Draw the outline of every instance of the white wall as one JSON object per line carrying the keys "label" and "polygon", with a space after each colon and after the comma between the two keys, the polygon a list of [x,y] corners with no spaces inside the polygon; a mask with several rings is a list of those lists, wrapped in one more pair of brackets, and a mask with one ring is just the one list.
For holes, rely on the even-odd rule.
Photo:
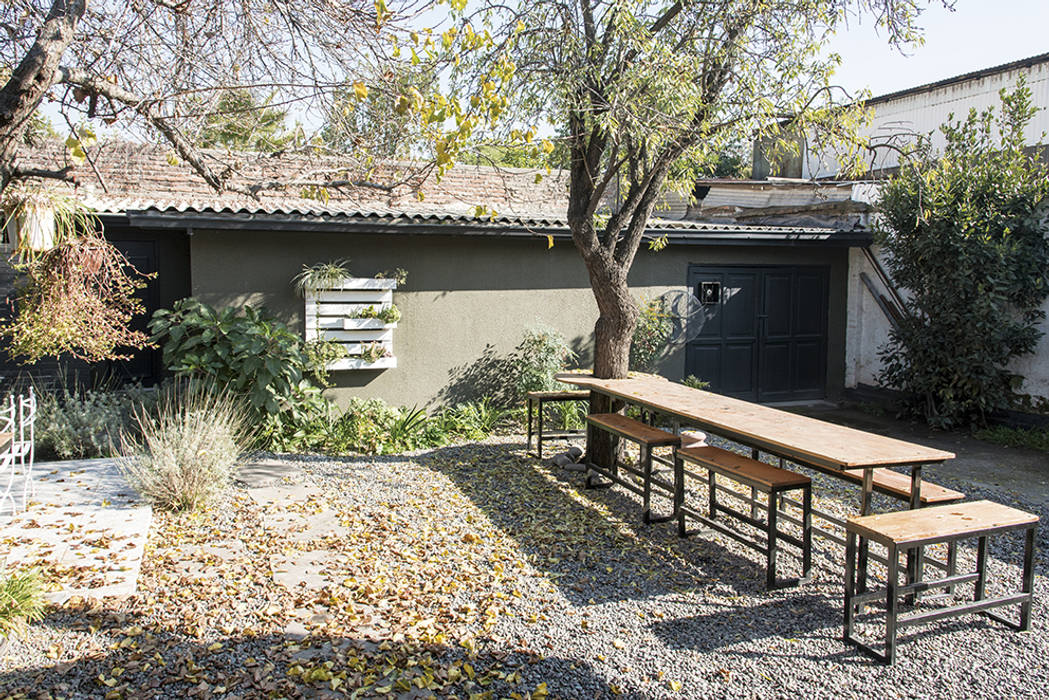
{"label": "white wall", "polygon": [[849,254],[848,300],[847,309],[845,387],[854,389],[857,385],[880,386],[877,377],[883,365],[877,351],[889,341],[890,322],[861,278],[861,273],[865,273],[880,291],[885,291],[861,248],[851,248]]}
{"label": "white wall", "polygon": [[[1049,62],[1043,62],[1032,66],[973,79],[881,102],[874,100],[873,108],[875,113],[870,125],[862,130],[861,134],[871,138],[874,142],[904,139],[906,134],[925,134],[933,132],[932,144],[936,148],[941,148],[945,142],[938,128],[953,117],[954,121],[965,119],[971,107],[980,112],[994,105],[996,113],[1000,111],[999,91],[1003,89],[1013,90],[1020,75],[1024,75],[1035,105],[1043,108],[1027,126],[1027,144],[1033,145],[1039,142],[1043,133],[1049,131],[1049,78]],[[810,145],[804,161],[802,176],[806,178],[832,177],[838,173],[837,162],[833,154],[814,153]],[[898,153],[882,148],[870,169],[875,170],[895,167],[898,163]]]}

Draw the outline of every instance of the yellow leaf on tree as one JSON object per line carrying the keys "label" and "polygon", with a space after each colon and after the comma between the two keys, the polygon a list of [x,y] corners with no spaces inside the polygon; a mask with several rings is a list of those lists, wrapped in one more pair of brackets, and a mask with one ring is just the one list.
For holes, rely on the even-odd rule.
{"label": "yellow leaf on tree", "polygon": [[369,90],[367,86],[364,82],[360,81],[356,81],[353,85],[354,93],[358,100],[362,100],[367,98]]}

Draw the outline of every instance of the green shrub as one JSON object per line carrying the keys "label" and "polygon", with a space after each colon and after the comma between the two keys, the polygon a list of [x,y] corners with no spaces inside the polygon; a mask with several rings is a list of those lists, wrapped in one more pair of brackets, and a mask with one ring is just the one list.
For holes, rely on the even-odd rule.
{"label": "green shrub", "polygon": [[1049,196],[1049,180],[1045,166],[1026,150],[1025,128],[1036,112],[1029,89],[1021,83],[1013,94],[1001,93],[1001,114],[971,111],[964,121],[940,127],[947,143],[942,154],[934,154],[926,142],[916,158],[904,162],[898,175],[883,186],[879,207],[882,217],[879,234],[895,282],[910,292],[905,316],[881,354],[884,364],[882,382],[911,396],[906,407],[938,428],[968,423],[985,424],[986,415],[1013,402],[1019,379],[1005,368],[1013,358],[1032,352],[1041,334],[1037,324],[1045,317],[1040,307],[1049,292],[1049,247],[1043,201]]}
{"label": "green shrub", "polygon": [[134,427],[134,412],[141,410],[149,411],[155,402],[156,391],[136,387],[129,387],[116,390],[65,388],[58,392],[38,391],[38,413],[36,427],[37,448],[42,456],[54,456],[61,459],[76,459],[114,456],[119,450],[121,435]]}
{"label": "green shrub", "polygon": [[664,309],[662,299],[656,298],[639,301],[640,315],[634,330],[630,351],[629,368],[634,371],[647,372],[654,371],[658,361],[667,347],[672,324]]}
{"label": "green shrub", "polygon": [[0,638],[6,638],[24,629],[26,624],[38,621],[42,618],[45,605],[43,581],[38,569],[29,569],[21,571],[10,571],[0,576]]}
{"label": "green shrub", "polygon": [[566,388],[554,379],[555,374],[564,370],[577,356],[569,347],[563,335],[556,330],[543,326],[538,326],[527,331],[515,350],[513,358],[517,399],[522,400],[529,391],[548,391]]}
{"label": "green shrub", "polygon": [[691,388],[704,390],[709,388],[710,384],[694,375],[688,375],[682,380],[682,384]]}
{"label": "green shrub", "polygon": [[216,309],[191,298],[178,301],[172,310],[157,310],[150,323],[154,342],[161,343],[165,365],[178,375],[205,379],[246,400],[259,428],[256,434],[262,446],[274,449],[285,449],[294,443],[294,433],[327,412],[326,401],[310,377],[325,377],[324,366],[333,353],[330,348],[312,347],[283,323],[263,311],[249,307]]}
{"label": "green shrub", "polygon": [[130,483],[153,504],[169,510],[192,510],[212,502],[230,483],[236,461],[248,442],[248,422],[239,401],[229,393],[202,382],[189,381],[178,383],[166,389],[158,401],[155,414],[136,413],[137,437],[128,436],[123,440],[120,466]]}

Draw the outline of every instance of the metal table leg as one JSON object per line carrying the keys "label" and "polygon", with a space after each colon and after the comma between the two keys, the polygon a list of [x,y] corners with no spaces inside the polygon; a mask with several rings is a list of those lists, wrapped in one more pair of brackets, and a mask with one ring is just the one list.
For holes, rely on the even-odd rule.
{"label": "metal table leg", "polygon": [[[856,588],[859,593],[866,591],[866,585],[869,549],[869,541],[861,537],[858,544],[857,580]],[[871,504],[873,489],[873,466],[864,469],[861,499],[860,515],[869,515],[871,511]]]}
{"label": "metal table leg", "polygon": [[[924,546],[907,550],[906,570],[907,574],[907,584],[912,584],[922,580],[923,572]],[[918,464],[911,467],[911,493],[909,505],[911,510],[921,508],[921,501],[922,465]],[[906,602],[911,605],[919,599],[918,593],[906,595]]]}

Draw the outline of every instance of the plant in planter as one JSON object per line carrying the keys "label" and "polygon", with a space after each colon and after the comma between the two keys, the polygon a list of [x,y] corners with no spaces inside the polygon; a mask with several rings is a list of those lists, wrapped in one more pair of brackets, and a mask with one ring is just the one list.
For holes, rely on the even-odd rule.
{"label": "plant in planter", "polygon": [[16,258],[21,262],[27,262],[41,253],[54,248],[77,236],[80,232],[94,230],[98,224],[88,209],[77,199],[58,190],[24,186],[10,186],[3,193],[4,228],[9,240],[13,245]]}
{"label": "plant in planter", "polygon": [[387,324],[397,323],[401,317],[401,311],[393,304],[387,307],[382,307],[370,306],[358,312],[355,317],[360,318],[368,319],[372,318],[381,320]]}
{"label": "plant in planter", "polygon": [[383,358],[392,356],[387,348],[380,342],[371,342],[363,345],[360,355],[360,359],[370,364],[374,363]]}
{"label": "plant in planter", "polygon": [[0,337],[8,338],[10,355],[30,365],[43,358],[67,355],[89,362],[128,358],[130,350],[149,346],[148,334],[128,328],[132,317],[144,311],[144,304],[135,296],[150,276],[139,273],[120,252],[102,237],[99,223],[87,208],[72,197],[52,190],[23,190],[11,188],[4,193],[3,203],[8,231],[16,227],[18,239],[11,263],[22,276],[16,283],[17,299],[14,317],[0,326]]}
{"label": "plant in planter", "polygon": [[324,289],[329,289],[341,284],[343,280],[351,276],[348,267],[350,259],[339,259],[332,261],[308,266],[304,265],[302,271],[293,279],[293,283],[300,296],[304,297],[309,293],[315,293]]}

